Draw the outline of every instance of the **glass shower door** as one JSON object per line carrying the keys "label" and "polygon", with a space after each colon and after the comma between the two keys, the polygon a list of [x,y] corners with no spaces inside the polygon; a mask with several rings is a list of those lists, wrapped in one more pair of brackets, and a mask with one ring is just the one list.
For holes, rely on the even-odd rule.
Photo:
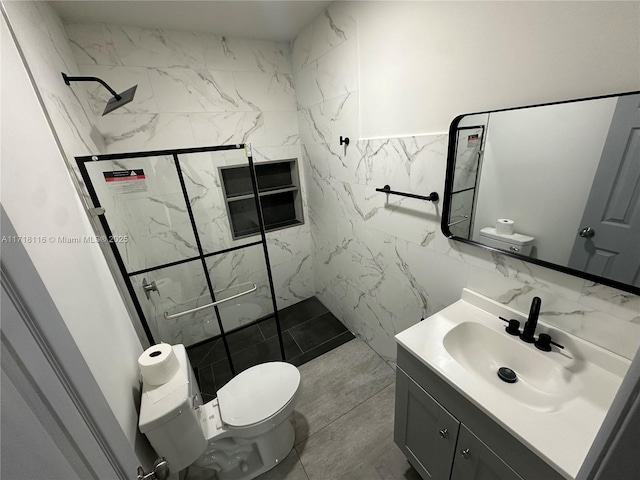
{"label": "glass shower door", "polygon": [[90,162],[86,164],[90,185],[104,210],[104,217],[109,223],[113,239],[128,272],[136,272],[157,266],[198,257],[198,250],[181,187],[176,171],[175,162],[172,156],[166,155],[141,158],[128,158]]}
{"label": "glass shower door", "polygon": [[[212,284],[214,298],[221,304],[216,308],[224,330],[227,334],[229,351],[236,374],[260,362],[282,360],[281,344],[273,329],[267,328],[276,314],[270,270],[265,250],[264,233],[260,231],[253,185],[249,177],[237,183],[242,194],[237,196],[239,202],[252,203],[254,208],[245,210],[242,222],[259,232],[239,238],[234,238],[230,217],[237,221],[237,216],[231,217],[230,212],[233,208],[233,202],[225,202],[223,174],[225,167],[236,166],[251,166],[242,152],[207,152],[191,153],[180,156],[180,165],[199,238],[201,242],[208,274]],[[205,352],[200,365],[203,377],[210,376],[218,388],[231,378],[222,340],[211,342],[201,342],[197,348],[198,352]],[[208,382],[202,382],[206,391]]]}
{"label": "glass shower door", "polygon": [[[186,346],[210,351],[209,360],[223,361],[230,376],[250,366],[245,351],[251,347],[238,341],[227,342],[227,333],[239,330],[259,329],[254,322],[277,317],[277,313],[263,227],[258,234],[234,240],[229,224],[229,217],[221,186],[220,167],[231,165],[254,166],[242,146],[168,151],[157,155],[152,152],[127,155],[121,154],[77,159],[95,206],[105,209],[100,219],[105,230],[111,238],[111,246],[151,342],[182,343]],[[278,334],[277,348],[260,361],[282,360],[283,348]],[[258,199],[252,197],[256,205],[253,221],[261,225],[258,215]]]}
{"label": "glass shower door", "polygon": [[104,209],[103,219],[111,238],[111,244],[125,276],[131,282],[134,298],[144,314],[147,333],[152,335],[154,341],[181,343],[186,338],[175,326],[171,326],[162,321],[162,310],[189,303],[191,299],[185,296],[185,291],[199,288],[202,293],[201,304],[210,303],[211,299],[203,285],[194,285],[193,279],[202,269],[198,261],[199,252],[172,154],[137,158],[123,158],[86,162],[87,186],[94,198],[94,203]]}

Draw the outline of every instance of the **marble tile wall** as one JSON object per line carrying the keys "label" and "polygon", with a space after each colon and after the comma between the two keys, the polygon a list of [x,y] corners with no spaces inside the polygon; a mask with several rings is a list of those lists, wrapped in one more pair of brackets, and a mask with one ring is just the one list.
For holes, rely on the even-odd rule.
{"label": "marble tile wall", "polygon": [[66,35],[64,26],[58,16],[46,2],[3,2],[10,22],[47,112],[55,129],[70,170],[78,170],[73,160],[75,156],[88,155],[103,151],[104,145],[102,137],[97,130],[94,116],[90,112],[88,99],[83,88],[79,88],[77,83],[67,86],[62,79],[61,72],[78,76],[80,72]]}
{"label": "marble tile wall", "polygon": [[[403,197],[387,196],[374,190],[388,183],[392,189],[426,195],[434,190],[443,195],[447,145],[447,135],[424,135],[366,140],[358,140],[357,39],[356,11],[358,3],[336,2],[304,29],[293,44],[292,58],[303,158],[307,163],[306,176],[313,243],[313,272],[318,298],[351,330],[362,338],[392,365],[395,360],[395,334],[458,300],[464,286],[527,313],[533,295],[542,297],[541,319],[630,359],[640,344],[640,297],[474,247],[449,241],[440,232],[441,205]],[[340,135],[350,137],[352,143],[345,149],[338,141]]]}
{"label": "marble tile wall", "polygon": [[[221,36],[103,24],[71,24],[65,26],[72,52],[82,74],[101,77],[118,91],[138,85],[135,101],[97,121],[108,153],[243,143],[251,143],[255,162],[301,157],[298,123],[289,44],[230,38]],[[185,179],[205,251],[215,251],[258,240],[257,236],[237,241],[232,241],[217,167],[221,165],[246,164],[246,159],[233,154],[219,161],[206,159],[201,154],[181,157]],[[282,308],[314,295],[310,229],[308,224],[272,232],[267,235],[278,306]],[[138,199],[137,222],[129,222],[125,229],[153,231],[153,248],[127,256],[142,269],[157,264],[159,260],[189,255],[195,246],[190,224],[179,221],[179,211],[169,215],[166,202],[173,204],[170,198],[160,198],[157,193]],[[272,310],[263,261],[255,255],[246,255],[241,251],[218,263],[210,274],[230,288],[261,280],[261,287],[250,303],[258,306],[263,315]],[[193,343],[211,334],[218,327],[197,317],[185,317],[171,326],[167,341]],[[190,289],[178,271],[174,278],[165,270],[164,279],[182,287],[176,309],[191,308],[199,302],[200,289],[196,284]],[[86,84],[89,104],[94,114],[99,117],[109,94],[99,85]],[[231,328],[247,321],[247,314],[238,307],[224,315],[225,328]],[[306,186],[303,177],[302,184],[304,211],[307,218]],[[157,213],[142,221],[141,211]],[[304,178],[304,165],[299,166]]]}
{"label": "marble tile wall", "polygon": [[[138,83],[138,89],[134,101],[102,119],[99,125],[109,153],[116,152],[251,142],[254,148],[271,147],[270,154],[275,155],[272,147],[291,147],[299,145],[289,46],[284,43],[227,38],[222,36],[104,24],[70,24],[65,27],[74,56],[82,74],[99,76],[119,91]],[[86,84],[91,106],[96,116],[101,113],[109,94],[99,85]],[[280,152],[297,152],[293,149],[281,148]]]}

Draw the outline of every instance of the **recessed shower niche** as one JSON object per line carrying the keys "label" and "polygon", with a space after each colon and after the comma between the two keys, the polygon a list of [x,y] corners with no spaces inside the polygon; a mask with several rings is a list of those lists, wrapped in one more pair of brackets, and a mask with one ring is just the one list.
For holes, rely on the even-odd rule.
{"label": "recessed shower niche", "polygon": [[[297,159],[288,160],[259,163],[255,167],[255,172],[266,232],[303,224],[304,222]],[[230,225],[232,235],[234,239],[241,238],[259,233],[250,169],[245,165],[220,167],[220,173]]]}

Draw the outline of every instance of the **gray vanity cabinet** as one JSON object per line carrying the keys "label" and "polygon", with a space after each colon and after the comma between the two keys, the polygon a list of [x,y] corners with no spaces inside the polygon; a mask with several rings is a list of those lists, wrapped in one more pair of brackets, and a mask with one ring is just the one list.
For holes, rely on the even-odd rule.
{"label": "gray vanity cabinet", "polygon": [[461,425],[457,443],[457,450],[451,474],[451,480],[523,480],[516,473],[493,452],[469,430],[463,425]]}
{"label": "gray vanity cabinet", "polygon": [[471,432],[398,367],[396,371],[396,398],[394,440],[424,479],[445,480],[523,480],[516,473]]}
{"label": "gray vanity cabinet", "polygon": [[565,480],[562,476],[521,442],[503,428],[404,348],[399,345],[396,375],[396,394],[394,440],[410,462],[424,479],[447,480],[546,480]]}
{"label": "gray vanity cabinet", "polygon": [[396,376],[396,401],[394,439],[407,457],[412,459],[412,463],[424,479],[441,479],[448,478],[455,452],[456,442],[460,423],[419,386],[398,368]]}

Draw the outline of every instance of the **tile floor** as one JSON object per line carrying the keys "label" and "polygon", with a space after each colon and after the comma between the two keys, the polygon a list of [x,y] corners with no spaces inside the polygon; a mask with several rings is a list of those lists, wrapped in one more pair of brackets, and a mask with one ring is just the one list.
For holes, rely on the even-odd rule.
{"label": "tile floor", "polygon": [[360,339],[356,338],[300,366],[302,381],[302,390],[294,415],[296,437],[294,449],[281,464],[257,478],[263,480],[403,480],[421,480],[418,474],[410,465],[393,441],[395,371]]}
{"label": "tile floor", "polygon": [[[286,358],[289,363],[299,366],[353,339],[353,335],[315,296],[279,311],[279,315]],[[276,327],[275,319],[269,319],[258,324],[230,333],[227,338],[234,366],[237,373],[257,364],[281,359]],[[222,340],[218,339],[211,342],[188,349],[189,358],[197,376],[204,403],[213,399],[217,390],[229,381],[232,377]]]}

